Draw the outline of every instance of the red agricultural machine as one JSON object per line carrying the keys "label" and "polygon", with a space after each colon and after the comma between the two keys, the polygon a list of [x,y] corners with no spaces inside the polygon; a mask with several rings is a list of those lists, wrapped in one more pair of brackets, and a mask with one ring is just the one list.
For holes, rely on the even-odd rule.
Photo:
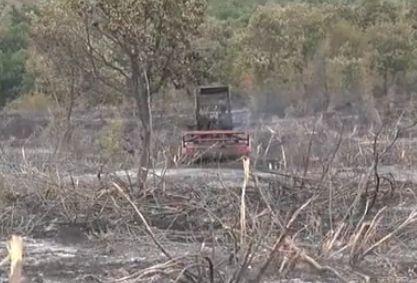
{"label": "red agricultural machine", "polygon": [[236,159],[250,154],[251,150],[251,142],[249,134],[244,131],[234,130],[234,126],[232,117],[230,91],[229,86],[208,86],[204,87],[200,87],[195,90],[195,114],[196,124],[193,130],[185,132],[182,139],[182,154],[188,159],[197,160],[209,158],[210,159]]}

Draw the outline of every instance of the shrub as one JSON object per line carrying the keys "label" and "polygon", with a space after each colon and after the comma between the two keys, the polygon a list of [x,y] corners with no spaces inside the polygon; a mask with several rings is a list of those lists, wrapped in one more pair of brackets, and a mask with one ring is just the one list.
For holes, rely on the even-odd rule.
{"label": "shrub", "polygon": [[121,118],[116,117],[115,119],[110,121],[100,132],[98,142],[101,151],[105,156],[110,157],[114,157],[120,155],[122,151],[121,138],[123,131],[123,122]]}
{"label": "shrub", "polygon": [[55,108],[56,106],[53,100],[48,96],[42,93],[30,93],[23,95],[12,101],[5,107],[9,110],[12,110],[20,112],[46,112],[51,109]]}

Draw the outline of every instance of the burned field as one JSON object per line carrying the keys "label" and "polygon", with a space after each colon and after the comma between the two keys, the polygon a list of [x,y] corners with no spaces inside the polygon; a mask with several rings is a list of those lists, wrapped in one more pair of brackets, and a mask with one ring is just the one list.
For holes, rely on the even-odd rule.
{"label": "burned field", "polygon": [[[2,255],[6,256],[5,241],[13,234],[23,235],[25,243],[24,274],[27,282],[328,282],[385,280],[391,282],[408,282],[416,278],[416,213],[415,137],[417,133],[410,120],[397,119],[381,128],[362,127],[353,117],[327,116],[298,119],[294,118],[261,120],[249,119],[245,126],[251,130],[254,150],[249,162],[250,170],[245,172],[242,160],[220,164],[181,164],[176,157],[178,145],[172,137],[180,137],[180,127],[167,127],[161,119],[155,123],[156,146],[153,167],[145,190],[135,190],[136,174],[134,167],[135,154],[128,149],[137,147],[134,134],[127,137],[133,123],[122,117],[120,129],[114,117],[92,119],[79,115],[79,124],[63,146],[57,134],[60,126],[46,117],[29,134],[2,136],[2,146],[0,184]],[[103,131],[108,138],[111,132],[122,133],[117,142],[110,138],[97,145]],[[19,120],[14,116],[10,123]]]}

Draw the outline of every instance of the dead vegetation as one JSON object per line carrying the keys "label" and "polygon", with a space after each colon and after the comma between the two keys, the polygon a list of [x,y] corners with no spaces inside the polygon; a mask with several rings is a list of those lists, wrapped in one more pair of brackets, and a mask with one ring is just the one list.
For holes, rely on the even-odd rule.
{"label": "dead vegetation", "polygon": [[[87,267],[78,273],[67,276],[73,280],[107,282],[271,282],[281,279],[297,278],[330,282],[386,280],[390,281],[407,281],[415,279],[413,263],[417,257],[412,250],[416,247],[414,223],[417,219],[415,208],[416,182],[402,171],[401,167],[414,166],[412,137],[404,138],[405,130],[412,136],[413,124],[399,119],[375,132],[353,125],[345,124],[336,131],[329,122],[319,119],[295,120],[264,124],[254,134],[256,151],[250,161],[237,161],[233,169],[219,166],[187,168],[174,162],[175,146],[160,132],[154,169],[145,189],[138,192],[132,189],[136,184],[135,174],[120,167],[120,163],[102,163],[103,159],[88,160],[88,156],[61,155],[60,159],[21,147],[12,154],[9,148],[4,148],[1,163],[13,168],[1,170],[1,202],[0,227],[2,235],[20,234],[32,239],[47,240],[85,249],[85,255],[77,261]],[[44,277],[52,276],[53,264],[38,266],[40,259],[30,253],[24,265],[25,276],[29,278],[40,268]],[[96,256],[103,255],[94,265],[88,257],[92,243],[98,248]],[[57,260],[69,269],[78,270],[77,263],[63,257]],[[68,164],[84,164],[84,169],[77,172],[68,169]],[[105,259],[105,255],[120,259],[117,264]],[[118,153],[111,152],[113,143],[109,143],[108,159]],[[134,253],[135,261],[129,261],[128,251]],[[56,161],[66,159],[67,167]]]}

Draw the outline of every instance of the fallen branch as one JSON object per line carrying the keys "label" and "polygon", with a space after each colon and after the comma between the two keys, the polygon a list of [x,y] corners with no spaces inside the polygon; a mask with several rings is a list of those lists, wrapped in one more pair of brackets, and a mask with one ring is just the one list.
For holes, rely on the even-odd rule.
{"label": "fallen branch", "polygon": [[[118,184],[113,182],[113,185],[118,191],[129,203],[132,206],[136,213],[139,217],[144,225],[145,225],[146,231],[151,238],[154,243],[161,251],[166,257],[172,260],[173,258],[158,240],[152,230],[146,219],[139,209],[138,208],[129,197]],[[194,276],[187,271],[185,271],[186,278],[187,277],[190,281],[191,282],[195,282],[194,277]]]}
{"label": "fallen branch", "polygon": [[307,255],[305,251],[297,247],[292,240],[288,241],[288,242],[290,246],[296,253],[300,259],[308,264],[315,269],[320,272],[329,272],[333,274],[340,280],[343,282],[349,282],[345,278],[341,276],[341,275],[338,271],[331,267],[326,265],[322,265],[315,260],[315,259],[308,255]]}
{"label": "fallen branch", "polygon": [[109,281],[107,282],[118,282],[118,283],[135,279],[138,280],[146,276],[149,276],[157,274],[162,274],[160,273],[166,274],[165,270],[172,268],[177,267],[178,263],[179,260],[183,258],[184,257],[180,257],[178,258],[174,258],[165,263],[157,264],[153,266],[147,268],[134,273],[118,279]]}
{"label": "fallen branch", "polygon": [[156,237],[146,219],[139,209],[138,208],[133,202],[130,198],[117,183],[113,182],[113,185],[118,191],[129,203],[135,211],[138,216],[141,220],[142,222],[145,226],[147,234],[149,235],[154,243],[162,252],[167,258],[172,259],[172,257],[159,241]]}
{"label": "fallen branch", "polygon": [[397,228],[382,238],[363,252],[359,257],[358,255],[358,260],[362,260],[363,259],[370,253],[382,244],[394,236],[394,235],[407,226],[417,221],[417,210],[414,210],[404,222],[400,224]]}
{"label": "fallen branch", "polygon": [[267,259],[263,265],[261,267],[254,281],[252,282],[257,283],[261,282],[261,280],[273,259],[280,246],[281,246],[284,240],[287,235],[290,228],[295,221],[298,216],[301,212],[304,209],[312,202],[314,198],[310,198],[310,199],[294,212],[287,224],[275,242],[269,255]]}

